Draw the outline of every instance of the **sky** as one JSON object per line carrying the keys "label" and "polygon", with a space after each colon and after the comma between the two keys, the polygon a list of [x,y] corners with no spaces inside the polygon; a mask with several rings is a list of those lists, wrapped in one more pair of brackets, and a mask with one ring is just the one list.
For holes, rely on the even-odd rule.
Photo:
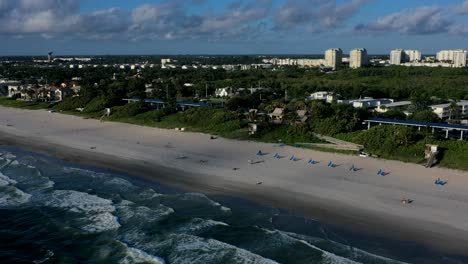
{"label": "sky", "polygon": [[354,48],[366,48],[370,54],[387,54],[392,48],[419,49],[425,54],[433,54],[440,49],[468,48],[468,0],[237,0],[0,0],[0,56],[15,55],[44,55],[51,50],[57,55],[169,54],[321,54],[328,48],[334,47],[341,48],[345,53]]}

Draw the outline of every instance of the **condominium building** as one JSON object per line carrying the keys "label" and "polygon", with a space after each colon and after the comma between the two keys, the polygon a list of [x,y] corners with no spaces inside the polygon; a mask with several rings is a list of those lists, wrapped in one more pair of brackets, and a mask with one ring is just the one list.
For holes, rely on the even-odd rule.
{"label": "condominium building", "polygon": [[390,64],[395,65],[399,65],[406,62],[417,62],[421,61],[422,55],[421,57],[421,52],[418,50],[411,50],[395,49],[397,50],[392,50],[390,54]]}
{"label": "condominium building", "polygon": [[438,61],[443,62],[450,62],[453,66],[454,67],[466,67],[467,63],[466,64],[467,54],[467,50],[459,49],[455,50],[442,50],[437,53],[436,58]]}
{"label": "condominium building", "polygon": [[392,50],[390,53],[390,64],[395,65],[400,65],[403,61],[404,63],[404,50],[400,49],[395,49],[397,50]]}
{"label": "condominium building", "polygon": [[368,61],[367,54],[367,50],[363,48],[361,48],[357,49],[351,50],[350,54],[350,58],[349,62],[350,68],[359,68],[363,66],[367,65]]}
{"label": "condominium building", "polygon": [[459,102],[457,102],[458,108],[458,109],[455,113],[451,108],[451,104],[449,103],[444,104],[432,105],[430,107],[437,116],[442,119],[451,118],[464,118],[468,117],[468,100],[463,100]]}
{"label": "condominium building", "polygon": [[332,68],[334,70],[335,70],[341,65],[342,59],[342,50],[338,48],[331,48],[333,49],[328,49],[325,53],[325,65]]}
{"label": "condominium building", "polygon": [[420,51],[418,50],[404,50],[405,57],[405,61],[412,62],[416,62],[421,61],[422,57],[422,55]]}

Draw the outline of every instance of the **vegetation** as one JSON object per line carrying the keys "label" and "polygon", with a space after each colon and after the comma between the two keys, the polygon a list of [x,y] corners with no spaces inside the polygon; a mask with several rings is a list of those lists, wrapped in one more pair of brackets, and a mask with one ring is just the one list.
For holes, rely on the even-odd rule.
{"label": "vegetation", "polygon": [[[439,118],[428,108],[429,104],[446,102],[450,99],[468,99],[468,69],[394,67],[353,69],[344,69],[334,73],[323,73],[316,69],[303,69],[295,67],[284,67],[274,71],[262,70],[232,71],[205,69],[171,69],[147,68],[140,71],[100,67],[96,68],[72,69],[56,67],[37,67],[19,64],[22,66],[0,65],[0,75],[7,78],[20,79],[27,83],[42,84],[46,81],[55,85],[77,76],[82,76],[80,96],[68,98],[57,104],[19,101],[1,98],[0,105],[33,109],[53,108],[59,111],[70,112],[84,116],[97,118],[103,115],[105,108],[112,108],[112,114],[108,120],[165,128],[184,127],[189,130],[214,134],[230,138],[255,140],[269,142],[282,142],[288,144],[321,142],[313,135],[316,133],[331,136],[364,145],[366,150],[383,158],[396,159],[412,162],[422,162],[425,143],[435,143],[443,148],[443,157],[439,165],[468,170],[466,163],[467,157],[467,143],[463,142],[439,139],[423,131],[397,126],[380,126],[364,132],[362,122],[366,118],[376,116],[395,119],[410,119],[429,122],[440,122]],[[391,110],[385,113],[378,114],[344,104],[330,104],[319,101],[305,101],[304,98],[316,91],[332,91],[346,98],[357,98],[367,96],[411,100],[413,104],[406,110],[412,115],[408,116],[400,110]],[[215,89],[228,86],[236,88],[265,87],[271,88],[250,93],[249,89],[245,89],[230,99],[204,98],[205,94],[213,94]],[[176,100],[198,101],[202,99],[223,104],[223,108],[195,108],[180,112],[176,112]],[[143,99],[148,97],[164,100],[168,107],[158,110],[141,102],[126,104],[123,98],[138,98]],[[248,109],[257,109],[261,113],[270,113],[277,107],[284,108],[284,119],[282,124],[273,124],[266,114],[246,113]],[[248,133],[248,122],[255,122],[261,128],[254,136]],[[299,123],[297,110],[307,110],[309,119]],[[450,121],[455,122],[458,118],[454,102]],[[253,58],[239,56],[233,61],[246,62]],[[84,108],[80,114],[75,110],[79,108]],[[179,58],[179,63],[185,63],[185,59]],[[151,89],[149,93],[146,88],[149,83]],[[42,79],[30,78],[41,75]],[[222,63],[222,57],[215,60]]]}
{"label": "vegetation", "polygon": [[22,101],[10,98],[2,97],[0,97],[0,105],[2,106],[13,107],[18,108],[35,110],[42,109],[47,109],[51,107],[52,107],[52,105],[48,103],[40,102],[26,101]]}

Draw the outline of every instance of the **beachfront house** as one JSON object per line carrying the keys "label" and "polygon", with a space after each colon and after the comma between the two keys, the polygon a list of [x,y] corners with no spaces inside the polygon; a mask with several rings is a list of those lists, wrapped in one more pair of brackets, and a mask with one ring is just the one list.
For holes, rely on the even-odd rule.
{"label": "beachfront house", "polygon": [[280,124],[283,123],[284,119],[284,108],[275,108],[275,110],[271,113],[269,115],[271,122],[274,123]]}
{"label": "beachfront house", "polygon": [[54,89],[53,99],[56,101],[61,101],[67,97],[73,94],[73,90],[69,88],[64,87],[66,88],[61,87],[63,88],[58,88]]}
{"label": "beachfront house", "polygon": [[19,85],[9,85],[7,89],[8,89],[7,92],[7,96],[11,98],[11,97],[15,97],[18,93],[21,97],[21,93],[22,87]]}
{"label": "beachfront house", "polygon": [[296,122],[300,123],[304,123],[306,122],[308,118],[308,114],[307,110],[297,110],[296,113]]}

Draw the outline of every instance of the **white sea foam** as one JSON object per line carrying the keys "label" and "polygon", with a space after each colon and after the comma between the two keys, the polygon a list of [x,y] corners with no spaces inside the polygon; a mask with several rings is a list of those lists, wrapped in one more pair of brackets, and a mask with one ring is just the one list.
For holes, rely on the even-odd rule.
{"label": "white sea foam", "polygon": [[6,159],[11,159],[9,160],[14,159],[18,156],[13,155],[15,154],[9,153],[5,153],[1,156]]}
{"label": "white sea foam", "polygon": [[4,208],[7,207],[15,207],[29,202],[31,198],[31,195],[22,191],[14,186],[3,186],[1,187],[0,188],[0,207]]}
{"label": "white sea foam", "polygon": [[[328,243],[334,244],[334,248],[338,249],[339,251],[343,252],[343,249],[351,255],[346,257],[346,258],[338,256],[332,253],[323,250],[329,262],[327,263],[360,263],[355,261],[359,259],[369,259],[373,262],[377,261],[390,264],[404,264],[407,262],[402,262],[381,256],[373,254],[369,252],[352,247],[330,240],[326,240]],[[310,243],[319,243],[324,241],[325,239],[307,236],[294,233],[285,232],[277,231],[287,235],[293,239],[297,239],[302,242],[306,244],[315,248],[319,248]],[[348,262],[353,260],[355,262]]]}
{"label": "white sea foam", "polygon": [[97,233],[105,231],[118,229],[121,226],[117,218],[112,214],[108,212],[104,212],[106,213],[100,213],[95,215],[87,216],[85,220],[89,221],[92,223],[82,226],[81,228],[87,232],[90,233]]}
{"label": "white sea foam", "polygon": [[155,190],[148,188],[150,189],[145,189],[140,192],[139,193],[138,195],[140,199],[145,200],[151,200],[155,198],[161,197],[163,195],[159,193],[158,194]]}
{"label": "white sea foam", "polygon": [[189,201],[200,202],[202,203],[210,206],[219,208],[222,212],[226,214],[230,214],[231,213],[231,209],[221,205],[221,204],[210,199],[205,195],[200,193],[184,193],[186,194],[179,195],[178,198],[181,201]]}
{"label": "white sea foam", "polygon": [[209,219],[207,220],[199,218],[193,218],[195,219],[191,219],[189,223],[185,224],[184,225],[177,228],[176,228],[175,232],[179,233],[190,234],[194,234],[198,232],[202,231],[215,226],[230,226],[226,223]]}
{"label": "white sea foam", "polygon": [[130,201],[124,200],[119,204],[117,205],[117,209],[120,221],[123,223],[127,223],[133,219],[141,223],[150,222],[154,222],[159,221],[165,218],[175,212],[172,208],[161,205],[161,204],[154,208],[149,208],[145,206],[140,206]]}
{"label": "white sea foam", "polygon": [[169,236],[171,237],[156,246],[161,247],[166,249],[169,254],[167,257],[167,262],[175,264],[194,264],[217,263],[222,263],[226,261],[226,259],[230,259],[232,263],[246,263],[267,264],[278,263],[276,262],[253,253],[213,239],[207,239],[189,235],[174,235]]}
{"label": "white sea foam", "polygon": [[2,186],[13,185],[17,183],[15,180],[13,180],[10,178],[6,176],[0,172],[0,186]]}
{"label": "white sea foam", "polygon": [[136,248],[130,247],[124,243],[120,242],[121,243],[125,246],[126,250],[125,254],[127,255],[124,258],[118,262],[121,264],[128,264],[138,263],[159,264],[165,264],[165,261],[161,258],[154,256]]}
{"label": "white sea foam", "polygon": [[129,189],[136,187],[133,184],[126,180],[118,177],[115,177],[105,182],[105,184],[119,186],[117,187]]}
{"label": "white sea foam", "polygon": [[56,190],[49,196],[44,196],[42,201],[45,206],[64,209],[71,212],[85,214],[82,218],[76,219],[83,223],[79,228],[86,232],[93,233],[116,229],[120,227],[117,217],[112,214],[115,210],[115,208],[111,201],[91,194],[70,190]]}

